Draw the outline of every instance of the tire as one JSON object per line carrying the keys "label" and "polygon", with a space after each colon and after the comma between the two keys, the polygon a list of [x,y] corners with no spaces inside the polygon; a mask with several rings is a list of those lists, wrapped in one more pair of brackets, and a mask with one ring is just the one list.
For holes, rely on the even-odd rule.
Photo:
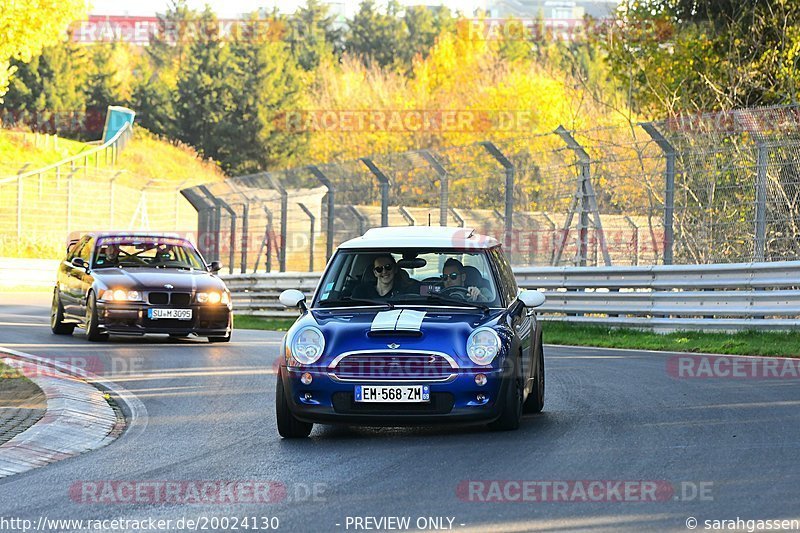
{"label": "tire", "polygon": [[231,315],[229,322],[229,331],[226,336],[218,337],[208,337],[209,342],[212,343],[226,342],[230,342],[232,334],[233,326],[233,316]]}
{"label": "tire", "polygon": [[282,379],[280,369],[277,375],[276,392],[276,416],[278,433],[284,438],[291,439],[308,437],[314,424],[301,421],[295,418],[289,410],[289,401],[286,395]]}
{"label": "tire", "polygon": [[541,340],[541,335],[539,335],[535,353],[535,359],[537,366],[537,370],[533,388],[530,393],[523,406],[523,412],[527,414],[542,412],[544,405],[545,383],[545,373],[543,348]]}
{"label": "tire", "polygon": [[96,298],[94,293],[90,292],[87,298],[86,322],[85,326],[87,339],[92,342],[103,341],[107,340],[109,336],[108,333],[101,332],[99,326],[99,319],[97,315],[96,304]]}
{"label": "tire", "polygon": [[512,380],[508,382],[502,410],[500,417],[489,424],[489,428],[496,431],[509,431],[518,429],[520,425],[523,410],[522,408],[524,393],[524,382],[521,372],[521,362],[517,359],[512,362],[514,375]]}
{"label": "tire", "polygon": [[58,289],[55,289],[51,306],[51,330],[53,334],[62,335],[71,335],[75,327],[75,324],[65,323],[63,322],[64,318],[64,310],[58,295]]}
{"label": "tire", "polygon": [[229,333],[225,336],[221,337],[208,337],[209,342],[211,343],[230,342],[231,338],[231,333]]}

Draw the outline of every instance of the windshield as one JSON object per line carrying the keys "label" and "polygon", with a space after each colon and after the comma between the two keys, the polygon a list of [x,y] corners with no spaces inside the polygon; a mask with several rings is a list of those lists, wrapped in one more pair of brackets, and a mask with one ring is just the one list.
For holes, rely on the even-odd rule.
{"label": "windshield", "polygon": [[433,305],[489,307],[500,305],[493,275],[485,251],[423,250],[402,249],[383,252],[360,250],[339,252],[324,277],[314,305],[319,307],[385,305]]}
{"label": "windshield", "polygon": [[93,262],[93,268],[132,268],[141,267],[187,269],[205,269],[204,264],[198,253],[190,243],[180,239],[156,237],[111,237],[98,240]]}

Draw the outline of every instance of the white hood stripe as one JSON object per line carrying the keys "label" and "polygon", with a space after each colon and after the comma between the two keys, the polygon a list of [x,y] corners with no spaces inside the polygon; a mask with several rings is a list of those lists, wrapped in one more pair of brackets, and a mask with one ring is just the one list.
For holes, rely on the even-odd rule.
{"label": "white hood stripe", "polygon": [[397,330],[408,331],[420,331],[421,325],[426,313],[419,311],[405,309],[399,310],[384,311],[377,313],[371,325],[371,331],[393,331]]}

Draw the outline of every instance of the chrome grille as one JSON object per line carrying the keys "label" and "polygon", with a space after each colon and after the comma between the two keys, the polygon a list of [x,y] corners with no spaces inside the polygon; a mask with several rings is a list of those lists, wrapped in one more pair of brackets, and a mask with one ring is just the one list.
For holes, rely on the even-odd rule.
{"label": "chrome grille", "polygon": [[446,381],[455,376],[457,369],[454,361],[443,354],[424,352],[354,352],[340,357],[328,371],[340,380],[375,381],[411,381],[415,382]]}

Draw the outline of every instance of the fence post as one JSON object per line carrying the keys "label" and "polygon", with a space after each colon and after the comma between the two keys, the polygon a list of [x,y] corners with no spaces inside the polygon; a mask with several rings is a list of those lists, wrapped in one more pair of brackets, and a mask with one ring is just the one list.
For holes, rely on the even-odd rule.
{"label": "fence post", "polygon": [[626,222],[630,225],[633,230],[633,248],[634,254],[632,264],[634,266],[638,266],[639,260],[640,250],[639,227],[627,214],[624,218]]}
{"label": "fence post", "polygon": [[[440,180],[440,226],[447,226],[448,211],[449,203],[449,179],[448,174],[444,167],[440,164],[429,150],[422,150],[418,153],[425,159],[438,175]],[[461,222],[463,228],[463,219]]]}
{"label": "fence post", "polygon": [[285,273],[286,269],[287,232],[288,214],[288,192],[274,175],[270,173],[265,173],[273,188],[279,192],[281,199],[281,212],[280,216],[281,222],[281,240],[279,250],[279,271]]}
{"label": "fence post", "polygon": [[206,200],[191,188],[186,188],[179,191],[196,211],[198,215],[198,232],[197,245],[200,252],[204,257],[209,258],[207,243],[207,237],[209,230],[210,222],[208,214],[210,207]]}
{"label": "fence post", "polygon": [[210,203],[211,216],[208,221],[209,231],[205,233],[213,235],[213,246],[211,256],[211,260],[219,261],[220,255],[221,210],[219,204],[217,204],[215,196],[203,184],[197,187],[205,196]]}
{"label": "fence post", "polygon": [[676,151],[673,147],[652,123],[640,123],[640,125],[645,131],[662,150],[665,157],[665,189],[664,222],[664,256],[663,261],[664,265],[672,265],[674,260],[674,198],[676,166]]}
{"label": "fence post", "polygon": [[358,222],[358,229],[359,235],[363,235],[366,230],[365,226],[366,220],[364,216],[352,205],[349,205],[348,208],[357,220]]}
{"label": "fence post", "polygon": [[381,194],[381,226],[384,227],[388,226],[388,213],[389,191],[390,180],[369,158],[359,158],[375,176],[380,184]]}
{"label": "fence post", "polygon": [[549,258],[546,263],[555,266],[556,240],[558,237],[556,230],[556,224],[552,219],[546,212],[542,212],[543,216],[550,227],[551,238],[549,240],[550,245],[549,248]]}
{"label": "fence post", "polygon": [[563,126],[559,126],[555,131],[579,159],[580,165],[579,203],[580,208],[579,225],[579,266],[586,266],[588,251],[588,238],[589,216],[593,214],[595,230],[602,250],[605,265],[610,267],[611,261],[600,217],[595,195],[591,181],[590,158],[588,154],[584,149]]}
{"label": "fence post", "polygon": [[400,206],[399,205],[398,210],[410,227],[411,226],[415,226],[416,222],[412,215],[410,214],[404,206]]}
{"label": "fence post", "polygon": [[71,229],[72,200],[72,187],[73,177],[77,171],[77,169],[74,169],[68,174],[67,179],[67,190],[66,213],[66,232],[69,236]]}
{"label": "fence post", "polygon": [[768,148],[763,142],[757,142],[756,194],[755,217],[754,262],[765,262],[766,234],[766,214],[767,208],[766,204],[767,188]]}
{"label": "fence post", "polygon": [[314,272],[314,244],[315,222],[315,217],[311,211],[302,203],[298,203],[298,205],[304,213],[308,216],[310,221],[309,239],[309,272]]}
{"label": "fence post", "polygon": [[29,164],[25,164],[18,170],[17,177],[17,199],[16,206],[17,210],[16,217],[16,221],[17,247],[19,247],[22,235],[23,193],[23,178],[22,176]]}
{"label": "fence post", "polygon": [[459,225],[459,227],[463,228],[465,226],[465,222],[463,218],[456,210],[455,208],[451,207],[448,208],[449,211],[453,216],[456,220]]}
{"label": "fence post", "polygon": [[504,245],[510,258],[514,251],[510,249],[512,242],[513,220],[513,191],[515,172],[515,167],[507,157],[492,143],[488,141],[478,143],[505,168],[505,207],[504,220],[505,240]]}
{"label": "fence post", "polygon": [[335,193],[335,189],[332,183],[322,171],[318,167],[311,165],[306,168],[328,189],[327,200],[326,229],[326,261],[330,260],[333,251],[334,237]]}

